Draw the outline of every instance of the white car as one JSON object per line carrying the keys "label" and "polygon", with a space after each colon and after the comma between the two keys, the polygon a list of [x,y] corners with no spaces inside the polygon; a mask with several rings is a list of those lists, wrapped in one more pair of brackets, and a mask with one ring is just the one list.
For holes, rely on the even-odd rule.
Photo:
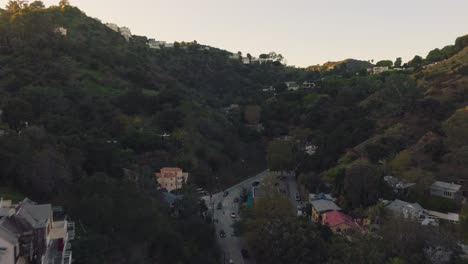
{"label": "white car", "polygon": [[231,217],[234,218],[238,217],[237,216],[236,213],[232,212],[234,213],[231,213]]}

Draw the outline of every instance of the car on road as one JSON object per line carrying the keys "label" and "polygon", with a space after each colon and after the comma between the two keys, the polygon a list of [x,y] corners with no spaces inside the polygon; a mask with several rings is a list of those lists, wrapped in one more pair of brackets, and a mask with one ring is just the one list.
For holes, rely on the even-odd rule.
{"label": "car on road", "polygon": [[227,197],[229,194],[228,190],[227,192],[226,190],[223,194],[223,197]]}
{"label": "car on road", "polygon": [[220,202],[218,202],[217,207],[218,210],[221,210],[222,208],[222,203]]}
{"label": "car on road", "polygon": [[297,201],[301,201],[301,198],[299,194],[296,194],[295,199]]}
{"label": "car on road", "polygon": [[249,251],[243,248],[241,251],[241,254],[244,259],[249,259],[250,257],[248,252]]}
{"label": "car on road", "polygon": [[232,218],[236,218],[237,217],[236,213],[232,212],[231,215]]}
{"label": "car on road", "polygon": [[238,203],[239,202],[239,198],[237,196],[234,200],[234,203]]}
{"label": "car on road", "polygon": [[224,230],[220,230],[219,234],[221,238],[222,236],[222,238],[226,237],[225,231]]}

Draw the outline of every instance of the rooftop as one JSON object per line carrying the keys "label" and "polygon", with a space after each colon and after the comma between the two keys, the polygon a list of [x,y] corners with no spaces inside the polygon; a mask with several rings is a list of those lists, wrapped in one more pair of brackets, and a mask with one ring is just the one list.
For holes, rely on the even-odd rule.
{"label": "rooftop", "polygon": [[311,202],[312,205],[318,213],[323,212],[335,210],[341,210],[341,208],[336,205],[333,201],[325,200],[316,200]]}
{"label": "rooftop", "polygon": [[450,183],[438,181],[435,181],[431,186],[431,188],[436,188],[449,190],[453,191],[457,191],[461,189],[462,186],[454,183]]}
{"label": "rooftop", "polygon": [[356,225],[355,224],[351,217],[345,214],[335,210],[325,213],[324,214],[324,221],[327,225],[331,227],[341,224],[346,224],[352,226]]}

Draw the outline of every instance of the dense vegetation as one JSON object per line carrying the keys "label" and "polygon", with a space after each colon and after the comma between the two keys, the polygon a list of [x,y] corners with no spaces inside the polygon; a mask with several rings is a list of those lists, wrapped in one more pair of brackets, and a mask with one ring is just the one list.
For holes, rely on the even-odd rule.
{"label": "dense vegetation", "polygon": [[[459,210],[458,206],[428,197],[425,191],[435,178],[447,181],[468,180],[467,164],[468,160],[468,89],[468,36],[457,38],[455,45],[432,51],[425,59],[417,57],[403,66],[401,60],[376,62],[378,66],[412,67],[414,71],[396,71],[370,76],[365,69],[372,63],[352,60],[301,69],[288,67],[278,62],[248,65],[229,58],[229,52],[192,42],[178,43],[171,49],[152,50],[148,48],[146,37],[134,36],[128,40],[64,1],[60,5],[47,8],[40,2],[10,1],[5,10],[0,10],[0,108],[2,112],[0,142],[0,182],[2,195],[18,197],[22,194],[40,202],[51,202],[64,205],[70,215],[80,223],[80,235],[74,254],[77,263],[216,263],[218,257],[211,228],[192,189],[194,185],[215,191],[263,169],[266,165],[275,170],[297,170],[299,182],[309,191],[330,191],[339,196],[340,206],[357,214],[367,214],[380,197],[394,198],[382,183],[382,176],[388,173],[417,184],[418,188],[407,199],[437,210]],[[282,214],[272,215],[267,200],[252,211],[245,231],[261,262],[266,263],[298,263],[302,260],[335,263],[349,263],[361,258],[360,263],[420,263],[426,260],[420,250],[427,245],[416,242],[427,238],[422,231],[404,223],[386,226],[379,235],[396,243],[389,247],[376,238],[363,237],[353,244],[336,237],[312,224],[289,217],[287,204],[276,209]],[[184,191],[186,196],[171,209],[163,200],[154,183],[153,173],[163,166],[179,166],[190,173],[189,185]],[[312,90],[286,91],[284,81],[314,81],[318,87]],[[468,237],[468,218],[450,232],[462,239]],[[304,141],[318,146],[317,153],[311,157],[302,153]],[[404,230],[418,230],[410,237],[392,237]],[[260,227],[271,227],[276,232],[256,234]],[[124,169],[129,169],[139,176],[137,181],[131,180]],[[266,86],[275,86],[277,93],[261,92]],[[66,37],[55,31],[59,26],[67,29]],[[264,131],[254,129],[258,122],[263,123]],[[240,108],[222,109],[236,103]],[[297,251],[290,251],[289,246],[297,246]],[[279,139],[288,135],[295,140]],[[451,244],[441,239],[443,246]]]}

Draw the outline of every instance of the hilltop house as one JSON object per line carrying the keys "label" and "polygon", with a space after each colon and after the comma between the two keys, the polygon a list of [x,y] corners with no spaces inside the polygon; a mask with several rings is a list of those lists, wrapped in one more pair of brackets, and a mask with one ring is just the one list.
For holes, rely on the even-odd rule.
{"label": "hilltop house", "polygon": [[5,264],[30,263],[51,264],[71,264],[72,258],[69,241],[74,239],[74,223],[68,221],[65,216],[55,213],[62,210],[54,210],[50,204],[45,204],[39,205],[26,198],[21,202],[15,205],[9,200],[0,199],[0,263]]}
{"label": "hilltop house", "polygon": [[411,203],[396,199],[386,206],[387,210],[388,209],[394,213],[407,219],[411,219],[418,220],[422,218],[423,218],[426,213],[423,207],[417,203]]}
{"label": "hilltop house", "polygon": [[292,91],[297,91],[299,89],[299,85],[295,82],[289,81],[290,82],[285,82],[285,84],[287,88],[287,90]]}
{"label": "hilltop house", "polygon": [[169,192],[182,188],[185,183],[187,182],[188,178],[188,173],[182,171],[182,169],[178,168],[164,167],[166,168],[161,168],[160,173],[155,173],[156,180],[160,188],[165,189]]}
{"label": "hilltop house", "polygon": [[157,41],[154,39],[149,39],[148,42],[148,47],[152,49],[162,49],[160,48],[166,44],[166,42],[164,41]]}
{"label": "hilltop house", "polygon": [[113,23],[106,23],[105,25],[112,30],[119,33],[128,41],[132,35],[130,29],[127,27],[119,27],[117,24]]}
{"label": "hilltop house", "polygon": [[387,67],[378,67],[368,68],[367,71],[372,73],[373,74],[378,74],[388,71],[390,71],[389,67],[385,66]]}
{"label": "hilltop house", "polygon": [[455,200],[461,200],[462,198],[462,192],[461,187],[463,186],[454,183],[450,183],[438,181],[436,181],[431,185],[430,190],[431,195],[445,198]]}
{"label": "hilltop house", "polygon": [[245,64],[250,64],[251,62],[251,60],[247,57],[242,57],[242,63]]}
{"label": "hilltop house", "polygon": [[63,36],[67,36],[67,32],[68,32],[66,28],[62,27],[57,27],[55,28],[54,28],[53,32],[56,33],[61,34]]}

